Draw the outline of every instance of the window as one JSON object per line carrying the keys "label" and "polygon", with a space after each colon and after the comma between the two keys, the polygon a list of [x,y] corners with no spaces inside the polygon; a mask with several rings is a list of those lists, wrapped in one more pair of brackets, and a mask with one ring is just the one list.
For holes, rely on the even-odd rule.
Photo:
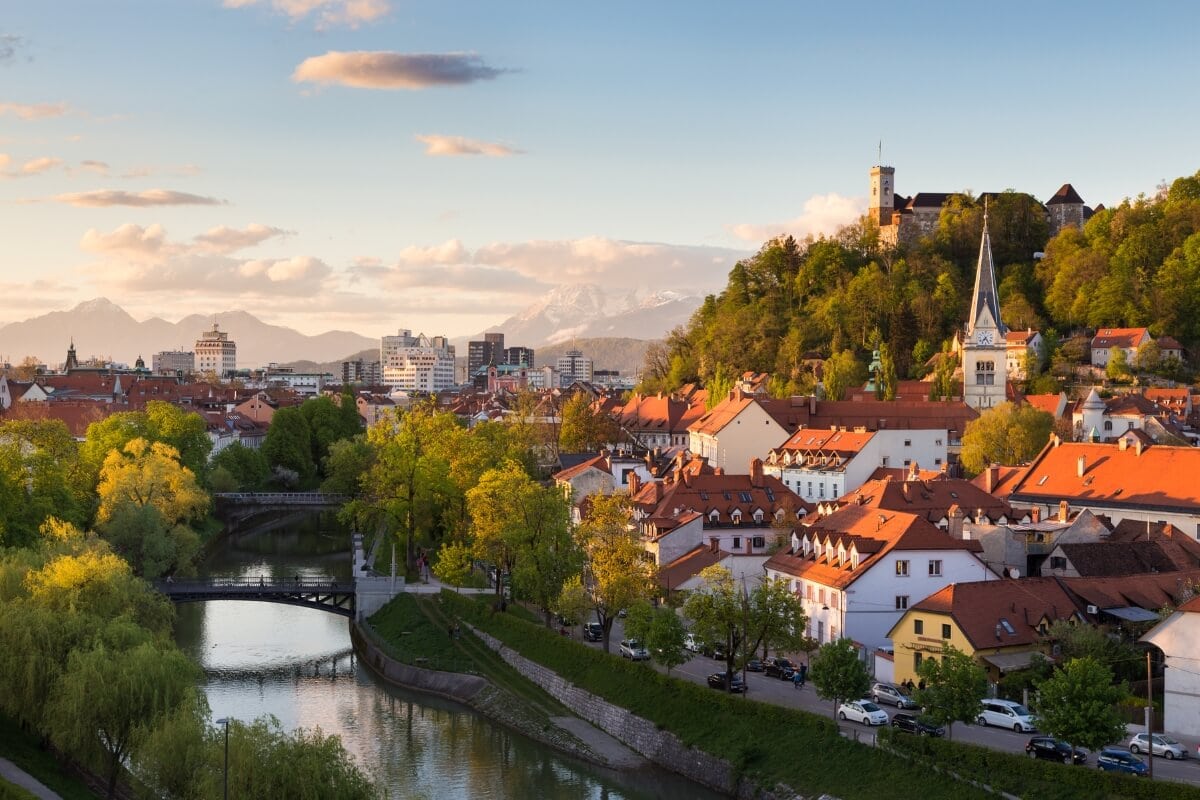
{"label": "window", "polygon": [[1104,420],[1104,431],[1112,431],[1112,420]]}
{"label": "window", "polygon": [[907,447],[911,447],[912,443],[911,439],[905,439],[904,442],[904,446]]}
{"label": "window", "polygon": [[897,560],[895,563],[895,574],[899,577],[905,577],[909,576],[909,560]]}
{"label": "window", "polygon": [[836,611],[839,607],[839,594],[835,592],[831,592],[830,600],[831,607]]}
{"label": "window", "polygon": [[813,601],[814,591],[814,585],[810,583],[806,585],[806,595],[809,602]]}
{"label": "window", "polygon": [[943,639],[951,639],[951,624],[942,624],[942,635],[941,633]]}
{"label": "window", "polygon": [[976,364],[976,385],[983,386],[990,386],[995,384],[994,362],[990,361],[978,361]]}
{"label": "window", "polygon": [[895,610],[905,610],[908,608],[909,596],[905,595],[897,595],[895,598]]}
{"label": "window", "polygon": [[935,458],[934,461],[935,466],[937,465],[941,465],[943,459],[939,458]]}
{"label": "window", "polygon": [[943,440],[939,438],[940,439],[935,439],[935,446],[940,447],[943,445]]}
{"label": "window", "polygon": [[886,457],[882,457],[881,462],[881,466],[886,467],[889,465],[889,458],[885,456]]}
{"label": "window", "polygon": [[838,496],[838,489],[836,485],[831,486],[831,496],[836,499]]}
{"label": "window", "polygon": [[1066,557],[1060,556],[1051,556],[1049,560],[1050,562],[1050,568],[1053,570],[1065,570],[1067,566],[1067,561]]}
{"label": "window", "polygon": [[914,635],[923,635],[923,620],[919,619],[914,619]]}
{"label": "window", "polygon": [[760,548],[765,547],[765,538],[761,536],[756,536],[752,538],[752,546],[755,548]]}
{"label": "window", "polygon": [[928,575],[934,577],[942,575],[942,560],[930,560],[928,563]]}
{"label": "window", "polygon": [[732,548],[735,550],[739,550],[741,547],[741,537],[732,537]]}
{"label": "window", "polygon": [[811,497],[813,490],[813,485],[812,481],[808,481],[807,484],[807,495]]}
{"label": "window", "polygon": [[824,587],[818,590],[818,602],[823,606],[826,604],[825,591]]}
{"label": "window", "polygon": [[904,459],[904,466],[907,467],[911,466],[911,459]]}

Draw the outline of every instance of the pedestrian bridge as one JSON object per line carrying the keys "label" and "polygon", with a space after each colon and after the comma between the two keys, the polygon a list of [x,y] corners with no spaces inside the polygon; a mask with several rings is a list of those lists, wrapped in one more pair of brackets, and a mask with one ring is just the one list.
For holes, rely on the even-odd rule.
{"label": "pedestrian bridge", "polygon": [[243,492],[241,493],[214,493],[212,497],[222,503],[230,505],[253,506],[338,506],[350,501],[348,495],[316,492],[275,492],[255,493]]}
{"label": "pedestrian bridge", "polygon": [[333,578],[325,576],[299,576],[292,578],[263,576],[234,578],[224,577],[201,579],[172,579],[155,581],[155,589],[177,603],[222,600],[261,601],[313,608],[348,617],[354,617],[356,608],[356,588],[354,580]]}

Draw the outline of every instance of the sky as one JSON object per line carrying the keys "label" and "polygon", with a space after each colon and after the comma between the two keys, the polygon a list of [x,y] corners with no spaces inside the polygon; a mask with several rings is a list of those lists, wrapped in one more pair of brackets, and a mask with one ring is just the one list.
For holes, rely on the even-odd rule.
{"label": "sky", "polygon": [[17,321],[103,295],[141,319],[241,309],[310,334],[340,328],[375,337],[401,328],[452,336],[477,334],[562,284],[594,283],[616,292],[718,292],[733,264],[776,234],[829,234],[866,210],[869,168],[880,160],[895,167],[897,193],[1026,190],[1044,201],[1066,181],[1091,205],[1112,205],[1200,168],[1200,110],[1191,94],[1200,74],[1200,5],[1189,3],[983,3],[549,2],[358,0],[0,0],[0,322]]}

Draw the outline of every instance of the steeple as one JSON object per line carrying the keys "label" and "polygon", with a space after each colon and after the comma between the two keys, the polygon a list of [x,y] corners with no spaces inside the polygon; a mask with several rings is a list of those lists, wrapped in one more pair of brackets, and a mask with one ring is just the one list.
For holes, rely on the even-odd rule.
{"label": "steeple", "polygon": [[982,235],[968,327],[968,338],[974,338],[978,326],[997,329],[997,340],[1007,331],[1001,322],[995,271],[989,236],[986,198],[985,205]]}
{"label": "steeple", "polygon": [[75,347],[72,336],[67,353],[66,360],[64,364],[64,372],[69,372],[73,369],[77,369],[78,365]]}

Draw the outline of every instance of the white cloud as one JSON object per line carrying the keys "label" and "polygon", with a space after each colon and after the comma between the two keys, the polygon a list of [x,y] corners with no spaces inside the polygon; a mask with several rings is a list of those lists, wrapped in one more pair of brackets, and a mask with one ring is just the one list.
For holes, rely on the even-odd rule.
{"label": "white cloud", "polygon": [[215,198],[170,190],[154,189],[140,192],[130,192],[119,190],[100,190],[56,195],[53,199],[58,202],[78,207],[98,207],[121,206],[141,207],[187,205],[220,205],[224,202]]}
{"label": "white cloud", "polygon": [[102,161],[92,160],[85,160],[80,162],[79,168],[88,171],[105,176],[108,175],[110,167],[108,163]]}
{"label": "white cloud", "polygon": [[493,157],[503,157],[519,154],[523,152],[503,144],[486,142],[458,136],[447,136],[435,134],[423,135],[419,134],[414,137],[426,145],[425,155],[435,156],[458,156],[481,155]]}
{"label": "white cloud", "polygon": [[22,174],[28,176],[36,175],[45,172],[58,166],[63,163],[61,158],[47,157],[40,157],[26,162],[21,169]]}
{"label": "white cloud", "polygon": [[297,83],[308,82],[325,85],[334,84],[358,88],[419,90],[431,87],[461,85],[494,78],[507,71],[487,66],[478,55],[467,53],[428,54],[408,54],[391,51],[330,51],[322,55],[307,58],[293,71],[292,80]]}
{"label": "white cloud", "polygon": [[87,230],[80,241],[80,247],[89,252],[108,254],[136,261],[156,261],[179,251],[179,246],[167,243],[165,230],[159,223],[144,228],[136,224],[128,223],[120,226],[110,233],[104,233],[94,228]]}
{"label": "white cloud", "polygon": [[11,156],[7,155],[9,154],[0,153],[0,170],[5,169],[11,161]]}
{"label": "white cloud", "polygon": [[295,22],[315,14],[317,28],[322,29],[337,25],[342,25],[354,28],[365,22],[371,22],[384,16],[390,12],[390,3],[385,0],[224,0],[225,8],[242,8],[259,5],[268,5],[276,12],[288,16],[291,21]]}
{"label": "white cloud", "polygon": [[61,116],[68,112],[68,106],[64,103],[49,103],[33,104],[11,103],[0,103],[0,116],[11,114],[25,121]]}
{"label": "white cloud", "polygon": [[225,226],[217,226],[195,237],[195,241],[204,248],[212,252],[226,254],[258,245],[270,238],[287,235],[287,231],[257,223],[252,223],[242,230]]}
{"label": "white cloud", "polygon": [[798,216],[786,222],[761,224],[751,223],[734,224],[726,226],[733,235],[745,241],[761,243],[781,234],[789,234],[800,240],[807,236],[832,235],[839,228],[855,221],[867,211],[863,199],[844,197],[835,193],[825,195],[814,195],[805,202],[803,212]]}
{"label": "white cloud", "polygon": [[400,253],[398,259],[400,263],[418,265],[463,263],[469,261],[470,257],[469,252],[458,239],[451,239],[441,244],[426,247],[410,246],[403,249]]}

